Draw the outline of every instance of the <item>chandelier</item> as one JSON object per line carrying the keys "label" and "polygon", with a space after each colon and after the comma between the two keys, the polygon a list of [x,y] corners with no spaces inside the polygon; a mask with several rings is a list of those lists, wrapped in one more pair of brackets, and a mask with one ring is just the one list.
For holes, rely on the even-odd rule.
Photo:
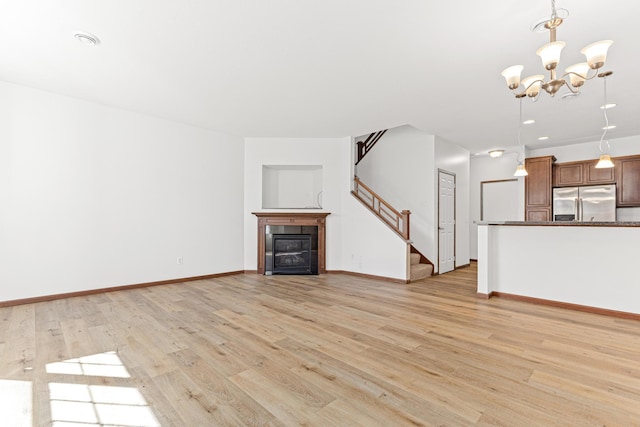
{"label": "chandelier", "polygon": [[[607,52],[613,41],[609,40],[598,41],[583,48],[580,52],[586,56],[586,62],[578,63],[566,68],[564,73],[561,77],[557,77],[557,66],[560,60],[560,54],[565,45],[565,41],[556,41],[556,30],[569,15],[567,9],[556,9],[555,0],[551,1],[552,11],[551,16],[540,21],[532,26],[532,31],[539,32],[548,30],[550,42],[539,48],[536,53],[541,59],[544,67],[549,73],[549,79],[545,80],[544,75],[540,74],[527,77],[521,80],[521,74],[524,67],[520,65],[514,65],[503,70],[501,74],[506,80],[507,85],[514,93],[517,99],[525,96],[536,98],[542,89],[553,97],[564,85],[574,94],[578,94],[581,86],[587,81],[597,76],[602,77],[608,76],[612,72],[598,73],[599,69],[603,67],[606,60]],[[515,90],[522,87],[520,91]]]}

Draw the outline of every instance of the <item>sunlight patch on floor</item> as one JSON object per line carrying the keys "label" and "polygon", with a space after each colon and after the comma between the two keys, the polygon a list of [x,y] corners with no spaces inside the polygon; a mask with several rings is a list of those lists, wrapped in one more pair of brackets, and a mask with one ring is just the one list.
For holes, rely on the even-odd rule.
{"label": "sunlight patch on floor", "polygon": [[121,378],[129,378],[130,376],[127,370],[115,351],[113,351],[57,362],[50,363],[46,365],[46,372],[54,374],[84,375],[89,376],[97,376]]}
{"label": "sunlight patch on floor", "polygon": [[[52,427],[93,427],[112,426],[135,427],[160,427],[159,422],[139,390],[134,387],[112,386],[79,384],[77,380],[72,383],[55,382],[49,383],[49,393]],[[95,376],[121,378],[130,378],[130,374],[116,352],[112,351],[58,362],[46,364],[46,372],[50,374],[60,374],[86,376]]]}
{"label": "sunlight patch on floor", "polygon": [[15,427],[32,427],[32,383],[27,381],[4,380],[0,379],[0,413],[1,415],[0,424]]}
{"label": "sunlight patch on floor", "polygon": [[141,393],[135,388],[131,387],[102,386],[61,383],[49,383],[51,414],[53,425],[58,427],[67,423],[80,423],[93,426],[113,425],[143,427],[156,427],[160,425]]}

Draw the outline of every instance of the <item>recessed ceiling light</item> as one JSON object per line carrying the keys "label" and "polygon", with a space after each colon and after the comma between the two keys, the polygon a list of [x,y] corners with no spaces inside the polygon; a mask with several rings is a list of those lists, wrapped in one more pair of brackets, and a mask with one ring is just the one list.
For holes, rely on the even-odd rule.
{"label": "recessed ceiling light", "polygon": [[547,136],[542,136],[537,139],[540,141],[548,140],[550,138]]}
{"label": "recessed ceiling light", "polygon": [[616,128],[616,125],[609,125],[602,128],[604,130],[608,130]]}
{"label": "recessed ceiling light", "polygon": [[75,31],[73,34],[75,39],[79,41],[84,44],[88,45],[95,46],[100,44],[100,41],[98,37],[90,33],[83,31]]}
{"label": "recessed ceiling light", "polygon": [[600,106],[600,109],[608,109],[613,108],[618,104],[613,103],[610,103]]}
{"label": "recessed ceiling light", "polygon": [[523,124],[526,125],[532,124],[536,122],[535,121],[534,119],[531,119],[523,121]]}
{"label": "recessed ceiling light", "polygon": [[504,151],[505,150],[499,149],[495,150],[492,150],[488,152],[489,156],[495,158],[500,157],[503,155]]}

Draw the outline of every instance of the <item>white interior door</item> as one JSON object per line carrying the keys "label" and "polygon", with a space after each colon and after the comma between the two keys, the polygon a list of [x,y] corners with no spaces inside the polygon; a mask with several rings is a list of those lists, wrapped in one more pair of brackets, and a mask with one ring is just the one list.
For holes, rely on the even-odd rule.
{"label": "white interior door", "polygon": [[455,175],[444,171],[439,171],[439,212],[438,219],[439,231],[438,235],[439,243],[439,273],[441,274],[454,270],[455,266]]}

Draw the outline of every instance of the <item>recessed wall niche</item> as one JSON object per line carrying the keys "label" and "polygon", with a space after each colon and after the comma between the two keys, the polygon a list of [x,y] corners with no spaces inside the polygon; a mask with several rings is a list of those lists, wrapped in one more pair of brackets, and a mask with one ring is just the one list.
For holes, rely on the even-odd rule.
{"label": "recessed wall niche", "polygon": [[262,165],[262,209],[322,209],[322,165]]}

